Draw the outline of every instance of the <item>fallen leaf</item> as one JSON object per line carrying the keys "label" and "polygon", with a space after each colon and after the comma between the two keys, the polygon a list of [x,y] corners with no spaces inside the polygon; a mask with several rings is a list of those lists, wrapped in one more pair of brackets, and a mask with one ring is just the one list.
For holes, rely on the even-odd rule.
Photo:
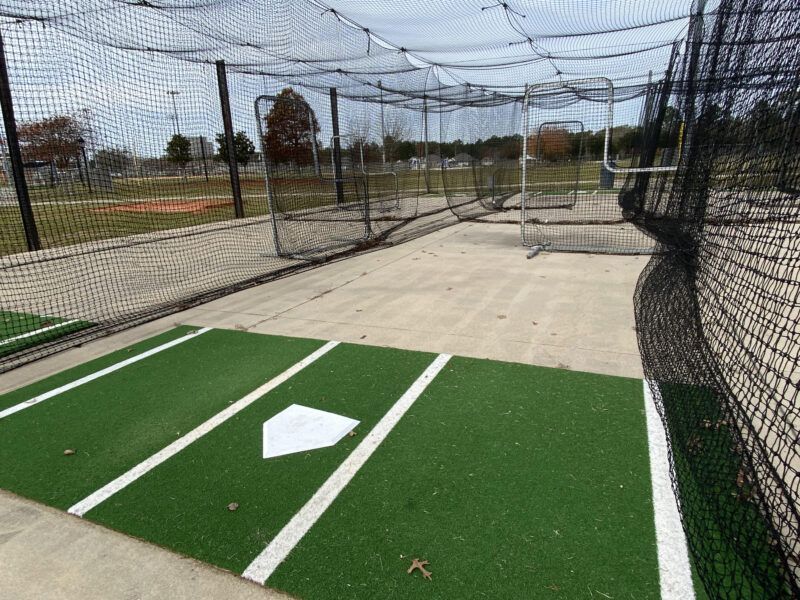
{"label": "fallen leaf", "polygon": [[238,503],[234,502],[227,504],[227,509],[230,511],[235,511],[238,509],[239,505]]}
{"label": "fallen leaf", "polygon": [[411,565],[407,571],[408,574],[412,574],[414,570],[419,570],[422,574],[425,579],[431,580],[432,573],[426,570],[424,567],[429,564],[429,561],[425,560],[420,561],[418,558],[414,558]]}

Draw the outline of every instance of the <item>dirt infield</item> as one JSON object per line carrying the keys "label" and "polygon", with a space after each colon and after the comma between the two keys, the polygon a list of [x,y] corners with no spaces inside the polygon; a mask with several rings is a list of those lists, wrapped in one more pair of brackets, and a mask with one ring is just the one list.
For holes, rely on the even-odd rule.
{"label": "dirt infield", "polygon": [[233,200],[226,200],[206,199],[181,200],[160,200],[108,206],[95,208],[94,211],[101,212],[128,212],[143,213],[147,212],[156,213],[200,213],[211,209],[233,205]]}

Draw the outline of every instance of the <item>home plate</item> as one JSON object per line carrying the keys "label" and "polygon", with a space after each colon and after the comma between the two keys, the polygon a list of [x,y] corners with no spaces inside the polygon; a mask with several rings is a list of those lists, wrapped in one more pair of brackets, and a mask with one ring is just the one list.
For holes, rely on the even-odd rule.
{"label": "home plate", "polygon": [[357,426],[359,421],[340,415],[299,405],[293,404],[263,423],[263,458],[269,458],[326,447],[333,446]]}

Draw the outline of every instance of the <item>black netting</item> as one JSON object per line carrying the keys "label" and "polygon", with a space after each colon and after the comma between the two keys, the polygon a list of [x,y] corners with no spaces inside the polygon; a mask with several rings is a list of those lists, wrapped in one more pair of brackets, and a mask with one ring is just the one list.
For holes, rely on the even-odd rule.
{"label": "black netting", "polygon": [[669,186],[641,175],[631,179],[625,200],[630,217],[659,241],[658,253],[641,276],[636,293],[636,314],[645,371],[657,389],[671,444],[676,489],[695,564],[708,591],[715,597],[790,598],[800,595],[799,574],[800,411],[798,403],[798,249],[798,153],[800,109],[800,56],[795,49],[800,35],[798,2],[739,1],[722,3],[713,14],[693,21],[683,72],[677,128],[652,106],[648,119],[667,136],[678,136],[679,168]]}

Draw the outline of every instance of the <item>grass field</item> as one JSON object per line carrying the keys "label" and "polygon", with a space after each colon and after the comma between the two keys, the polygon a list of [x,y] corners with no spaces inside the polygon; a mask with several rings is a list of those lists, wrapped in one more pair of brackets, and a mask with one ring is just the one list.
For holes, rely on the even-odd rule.
{"label": "grass field", "polygon": [[[126,236],[226,221],[234,218],[229,178],[214,174],[207,182],[203,176],[115,179],[113,192],[91,191],[82,183],[72,183],[54,186],[35,186],[30,189],[33,209],[43,249]],[[282,210],[291,211],[335,203],[332,184],[308,177],[304,179],[290,178],[278,182],[274,187]],[[0,256],[23,252],[27,249],[19,211],[15,203],[0,205]],[[563,193],[565,189],[574,189],[574,184],[564,182],[575,176],[574,166],[542,165],[531,167],[528,183],[531,190],[546,192]],[[265,184],[261,173],[249,168],[240,179],[246,216],[263,216],[269,213]],[[400,197],[427,195],[424,171],[403,171],[398,173],[396,183]],[[593,162],[581,166],[579,190],[596,190],[600,164]],[[163,212],[157,209],[158,203],[194,202],[209,199],[210,206],[199,211]],[[395,180],[392,176],[369,177],[370,194],[394,192]],[[475,178],[470,168],[461,173],[451,172],[450,181],[468,190],[474,189]],[[429,174],[430,194],[441,197],[444,193],[441,169],[433,169]],[[152,211],[107,210],[122,205],[138,205],[150,203],[155,207]],[[478,167],[478,176],[485,186],[496,166]],[[519,171],[514,169],[503,181],[503,185],[519,185]],[[621,185],[622,177],[618,175],[617,184]]]}
{"label": "grass field", "polygon": [[[664,554],[657,540],[642,381],[630,379],[401,350],[188,327],[182,327],[0,397],[0,487],[305,598],[659,598],[663,587]],[[354,432],[331,447],[262,459],[262,423],[294,403],[360,420]],[[413,558],[428,559],[432,580],[407,572]]]}
{"label": "grass field", "polygon": [[33,346],[52,341],[70,333],[89,327],[91,323],[76,319],[69,319],[9,311],[0,311],[0,357],[8,355]]}

